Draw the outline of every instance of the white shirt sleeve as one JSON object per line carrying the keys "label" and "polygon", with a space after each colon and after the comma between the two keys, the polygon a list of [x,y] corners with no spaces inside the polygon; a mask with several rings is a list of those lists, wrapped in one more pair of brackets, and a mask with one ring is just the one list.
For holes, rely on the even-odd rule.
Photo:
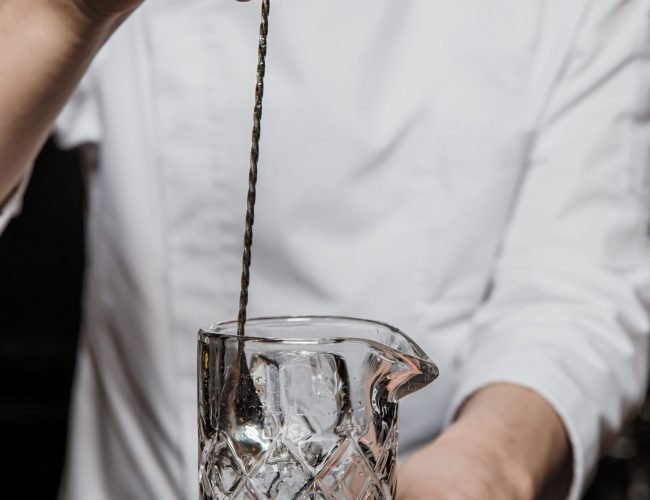
{"label": "white shirt sleeve", "polygon": [[94,71],[92,67],[79,84],[76,90],[59,115],[54,126],[54,135],[57,145],[64,149],[70,149],[85,143],[99,143],[101,135],[101,125],[97,95],[94,77]]}
{"label": "white shirt sleeve", "polygon": [[464,368],[448,418],[452,418],[464,400],[477,390],[492,383],[507,382],[529,387],[545,398],[561,416],[572,442],[574,464],[570,500],[579,499],[602,452],[644,398],[648,369],[650,281],[650,263],[648,238],[650,193],[649,179],[650,123],[650,1],[644,0],[591,2],[563,72],[550,94],[529,159],[529,168],[496,266],[492,294],[476,317],[471,345],[465,354]]}

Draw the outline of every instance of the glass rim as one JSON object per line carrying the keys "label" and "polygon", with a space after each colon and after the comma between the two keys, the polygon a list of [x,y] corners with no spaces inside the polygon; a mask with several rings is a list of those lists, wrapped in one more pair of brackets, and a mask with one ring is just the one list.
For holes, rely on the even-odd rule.
{"label": "glass rim", "polygon": [[[200,342],[209,342],[211,337],[225,338],[229,340],[239,340],[248,343],[260,343],[294,345],[329,345],[353,341],[388,346],[379,339],[373,339],[362,336],[327,336],[319,337],[297,336],[272,336],[264,337],[246,334],[243,338],[237,335],[238,320],[229,320],[216,323],[207,328],[201,328],[198,333]],[[428,355],[420,348],[419,344],[401,330],[387,323],[375,320],[356,317],[333,315],[285,315],[283,316],[268,316],[248,318],[246,322],[247,325],[261,325],[272,322],[297,323],[323,322],[324,323],[337,321],[346,324],[364,325],[379,328],[387,333],[399,336],[407,343],[411,351],[407,355],[425,362],[433,364]]]}
{"label": "glass rim", "polygon": [[[340,321],[344,323],[363,325],[376,326],[402,336],[412,342],[412,339],[398,328],[384,322],[362,318],[346,316],[330,315],[282,315],[280,316],[265,316],[249,318],[246,321],[246,325],[257,325],[274,322],[297,323],[307,323],[315,321],[329,322]],[[234,337],[238,338],[237,332],[238,320],[228,320],[219,322],[213,324],[207,328],[201,328],[200,332],[207,335],[214,334],[227,337]],[[246,340],[301,340],[309,341],[318,340],[331,340],[335,341],[340,339],[351,340],[352,337],[335,336],[316,339],[305,337],[258,337],[246,334],[245,337]],[[233,330],[235,333],[227,333],[228,330]]]}

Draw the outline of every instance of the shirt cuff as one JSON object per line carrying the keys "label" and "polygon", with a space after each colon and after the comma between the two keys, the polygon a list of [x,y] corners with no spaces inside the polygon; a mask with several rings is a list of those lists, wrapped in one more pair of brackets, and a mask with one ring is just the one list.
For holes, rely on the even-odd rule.
{"label": "shirt cuff", "polygon": [[578,500],[585,489],[592,469],[597,461],[598,454],[595,449],[591,449],[585,444],[593,441],[593,436],[599,432],[594,426],[593,419],[584,417],[596,410],[587,403],[579,388],[569,375],[556,367],[540,366],[539,357],[522,354],[515,356],[510,354],[506,357],[490,363],[481,363],[477,365],[471,359],[472,370],[466,373],[455,393],[446,417],[447,425],[451,422],[466,399],[479,390],[493,384],[506,383],[518,385],[532,390],[545,399],[554,409],[564,424],[571,443],[573,462],[571,483],[567,500]]}
{"label": "shirt cuff", "polygon": [[30,179],[33,166],[30,166],[28,172],[26,173],[18,186],[4,203],[0,204],[0,234],[5,230],[9,223],[15,216],[19,215],[22,209],[24,196]]}

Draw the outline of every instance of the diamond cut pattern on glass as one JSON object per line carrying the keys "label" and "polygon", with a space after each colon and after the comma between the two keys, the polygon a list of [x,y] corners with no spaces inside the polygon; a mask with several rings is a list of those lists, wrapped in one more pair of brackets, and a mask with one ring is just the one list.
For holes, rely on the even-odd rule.
{"label": "diamond cut pattern on glass", "polygon": [[221,496],[230,494],[236,489],[240,482],[242,477],[242,473],[240,462],[231,450],[227,439],[223,439],[223,434],[219,434],[219,439],[215,440],[213,447],[203,454],[207,456],[205,465],[201,469],[202,475],[201,482],[205,489],[210,491],[213,498],[221,498]]}
{"label": "diamond cut pattern on glass", "polygon": [[310,480],[310,475],[305,471],[300,459],[289,450],[281,440],[278,440],[270,449],[260,467],[257,468],[255,475],[253,479],[261,492],[269,498],[294,498],[296,494],[308,484]]}
{"label": "diamond cut pattern on glass", "polygon": [[390,448],[395,444],[397,433],[391,430],[374,468],[355,440],[343,439],[333,445],[333,449],[317,468],[311,467],[293,443],[284,444],[285,437],[281,433],[256,463],[252,461],[245,471],[240,458],[233,453],[233,448],[227,436],[221,432],[220,439],[211,448],[204,451],[201,484],[204,498],[250,500],[284,499],[339,500],[361,499],[366,500],[383,500],[390,498],[387,472],[384,468],[391,465],[395,454]]}
{"label": "diamond cut pattern on glass", "polygon": [[374,472],[361,452],[354,441],[351,440],[343,442],[341,446],[332,458],[332,463],[326,468],[324,472],[330,471],[336,467],[338,474],[325,474],[320,481],[335,498],[343,500],[351,498],[356,498],[357,493],[365,490],[368,482],[374,477]]}
{"label": "diamond cut pattern on glass", "polygon": [[249,480],[243,482],[240,488],[235,492],[231,498],[241,500],[256,500],[262,498],[266,498],[260,494],[258,490],[252,482]]}
{"label": "diamond cut pattern on glass", "polygon": [[298,447],[301,458],[310,466],[315,469],[324,463],[338,444],[339,438],[335,437],[327,437],[313,436],[312,439],[299,442]]}
{"label": "diamond cut pattern on glass", "polygon": [[383,443],[379,457],[378,457],[375,469],[379,480],[389,482],[393,472],[396,467],[397,461],[398,429],[395,424],[389,431]]}

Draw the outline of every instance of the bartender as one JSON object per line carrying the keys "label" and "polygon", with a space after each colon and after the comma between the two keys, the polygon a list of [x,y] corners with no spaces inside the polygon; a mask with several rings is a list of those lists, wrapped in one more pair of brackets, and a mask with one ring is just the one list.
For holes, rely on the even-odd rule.
{"label": "bartender", "polygon": [[[648,249],[650,119],[650,0],[464,0],[446,3],[427,0],[279,0],[273,3],[249,314],[259,316],[313,312],[374,318],[397,325],[414,338],[441,367],[441,379],[402,404],[400,448],[405,457],[398,478],[400,500],[580,498],[602,451],[643,400],[648,369],[650,270]],[[198,498],[197,473],[195,334],[199,327],[236,316],[259,4],[224,0],[0,0],[0,229],[18,212],[34,158],[52,130],[63,147],[98,144],[99,161],[90,178],[89,253],[85,293],[85,318],[76,371],[67,464],[60,500],[185,500]]]}

